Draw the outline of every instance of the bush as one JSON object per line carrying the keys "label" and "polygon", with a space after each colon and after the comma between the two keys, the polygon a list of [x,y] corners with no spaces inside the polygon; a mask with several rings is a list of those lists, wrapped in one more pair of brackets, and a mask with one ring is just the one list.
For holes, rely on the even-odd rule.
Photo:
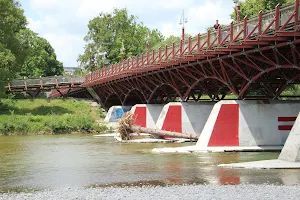
{"label": "bush", "polygon": [[17,123],[15,125],[15,132],[18,132],[23,134],[27,134],[29,130],[29,121],[28,123],[27,119],[23,119],[22,121],[22,119]]}
{"label": "bush", "polygon": [[30,115],[29,117],[28,115],[28,121],[31,122],[41,122],[42,120],[40,116],[34,116]]}
{"label": "bush", "polygon": [[93,130],[95,130],[97,132],[102,133],[107,131],[108,129],[108,127],[104,125],[99,125],[101,126],[97,125],[95,125],[93,126]]}
{"label": "bush", "polygon": [[7,135],[15,133],[19,134],[47,132],[50,133],[69,133],[75,131],[89,132],[93,130],[101,132],[108,130],[106,126],[97,126],[95,121],[99,119],[99,114],[103,114],[102,110],[96,107],[91,107],[90,104],[84,101],[78,101],[73,99],[69,100],[52,100],[50,101],[38,99],[33,101],[27,100],[16,100],[6,99],[1,101],[0,108],[1,112],[0,119],[0,133]]}
{"label": "bush", "polygon": [[9,122],[4,122],[1,127],[1,131],[3,134],[8,135],[9,133],[13,133],[15,131],[15,127],[14,124],[13,124]]}
{"label": "bush", "polygon": [[79,116],[78,120],[77,118],[77,123],[79,124],[79,128],[80,130],[84,130],[88,131],[92,129],[93,127],[93,123],[94,123],[91,117],[87,116]]}
{"label": "bush", "polygon": [[48,127],[48,131],[49,130],[53,133],[68,133],[70,132],[69,128],[66,123],[63,122],[58,119],[59,120],[52,119],[49,121],[45,122],[45,127]]}

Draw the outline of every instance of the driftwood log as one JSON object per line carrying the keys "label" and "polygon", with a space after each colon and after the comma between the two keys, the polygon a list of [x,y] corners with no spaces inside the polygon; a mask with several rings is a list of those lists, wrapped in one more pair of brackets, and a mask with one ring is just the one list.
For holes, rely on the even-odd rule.
{"label": "driftwood log", "polygon": [[196,139],[196,141],[199,137],[198,135],[194,134],[188,134],[176,132],[168,131],[166,131],[158,129],[147,128],[139,126],[132,125],[131,128],[131,129],[133,132],[142,133],[147,133],[153,135],[167,137],[181,138],[192,139]]}
{"label": "driftwood log", "polygon": [[199,137],[198,135],[194,134],[190,134],[175,132],[160,130],[158,129],[146,128],[139,126],[134,125],[135,118],[134,118],[133,114],[129,113],[126,113],[124,117],[120,119],[118,123],[118,127],[117,131],[118,131],[120,136],[122,140],[131,140],[132,138],[132,133],[147,133],[157,137],[157,136],[164,137],[184,138],[189,139],[196,139],[196,141]]}

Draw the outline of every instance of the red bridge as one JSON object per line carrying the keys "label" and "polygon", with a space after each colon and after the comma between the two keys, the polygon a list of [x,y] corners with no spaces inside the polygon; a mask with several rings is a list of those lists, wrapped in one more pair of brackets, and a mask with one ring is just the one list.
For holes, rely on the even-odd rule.
{"label": "red bridge", "polygon": [[[93,72],[84,79],[83,88],[70,91],[71,96],[83,97],[92,89],[98,95],[100,103],[106,107],[119,104],[126,105],[132,105],[138,103],[165,103],[178,100],[183,101],[199,101],[202,94],[206,94],[213,100],[221,100],[228,94],[233,94],[239,99],[276,99],[288,85],[298,83],[300,76],[300,53],[299,0],[295,0],[295,4],[280,8],[278,5],[275,10],[264,14],[260,11],[257,18],[250,19],[244,18],[243,22],[237,23],[231,23],[229,27],[221,28],[216,32],[208,32],[171,46],[167,46],[136,56]],[[59,92],[53,91],[51,97],[60,96]]]}

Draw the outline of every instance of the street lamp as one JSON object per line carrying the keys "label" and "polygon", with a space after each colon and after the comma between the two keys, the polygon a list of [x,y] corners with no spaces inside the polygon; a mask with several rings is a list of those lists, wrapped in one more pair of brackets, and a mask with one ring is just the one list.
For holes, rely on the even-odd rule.
{"label": "street lamp", "polygon": [[238,24],[240,21],[240,9],[241,5],[239,1],[236,2],[237,16],[236,15],[237,18],[236,19]]}
{"label": "street lamp", "polygon": [[120,52],[122,56],[122,62],[124,59],[124,52],[125,50],[123,40],[122,41],[122,45],[120,49]]}
{"label": "street lamp", "polygon": [[184,33],[185,35],[184,31],[184,27],[187,22],[188,22],[187,18],[185,18],[184,14],[184,10],[183,10],[181,18],[179,24],[182,25],[182,40],[184,44]]}

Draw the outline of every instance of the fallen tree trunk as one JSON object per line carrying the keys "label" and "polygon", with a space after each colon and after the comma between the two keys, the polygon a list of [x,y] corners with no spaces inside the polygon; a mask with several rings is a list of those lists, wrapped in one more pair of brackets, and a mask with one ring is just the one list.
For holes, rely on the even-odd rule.
{"label": "fallen tree trunk", "polygon": [[148,133],[152,135],[163,136],[179,138],[194,139],[198,140],[199,136],[200,135],[192,134],[188,134],[176,132],[161,130],[157,129],[147,128],[139,126],[131,125],[130,129],[134,132],[141,133]]}
{"label": "fallen tree trunk", "polygon": [[199,136],[200,135],[192,134],[188,134],[176,132],[167,131],[163,130],[148,128],[143,127],[134,125],[133,126],[135,118],[134,120],[133,114],[129,113],[126,113],[124,117],[119,120],[119,124],[118,129],[119,134],[122,140],[130,140],[132,139],[132,135],[130,135],[134,132],[139,133],[146,133],[157,136],[164,137],[187,138],[185,139],[194,139],[198,140]]}

